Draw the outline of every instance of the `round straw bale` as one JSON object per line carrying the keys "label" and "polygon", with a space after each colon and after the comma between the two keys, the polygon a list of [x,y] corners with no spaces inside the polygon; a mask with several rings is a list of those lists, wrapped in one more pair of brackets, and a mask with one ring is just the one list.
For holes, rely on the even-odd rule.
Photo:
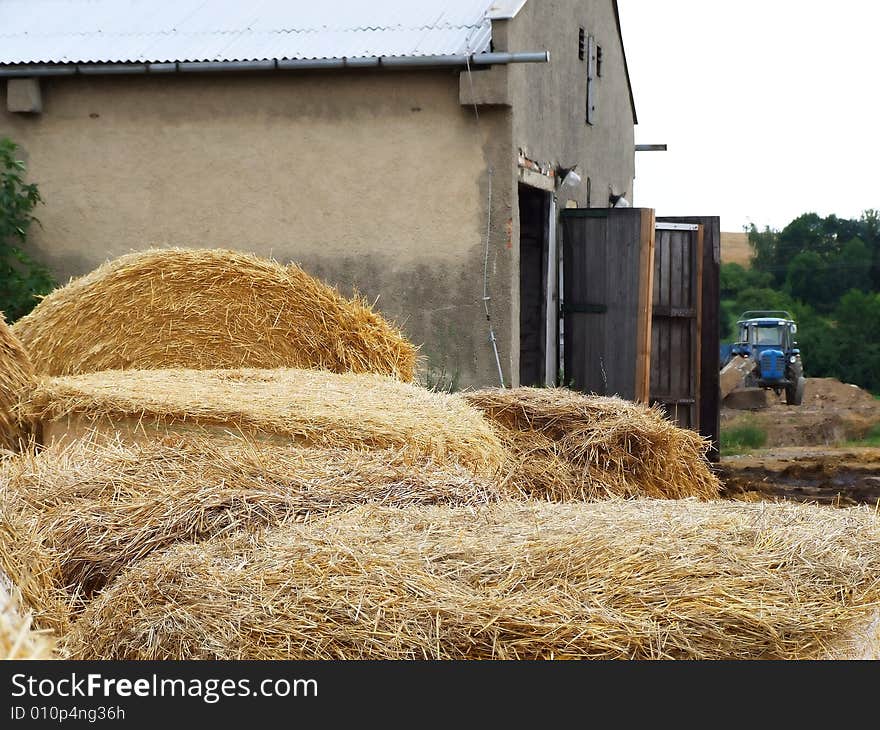
{"label": "round straw bale", "polygon": [[326,369],[336,372],[374,372],[412,381],[416,362],[416,349],[401,333],[360,298],[346,299],[335,289],[305,273],[301,268],[231,250],[168,248],[128,254],[107,263],[46,296],[34,310],[15,324],[14,332],[22,340],[39,374],[68,375],[115,369],[289,367]]}
{"label": "round straw bale", "polygon": [[28,439],[30,430],[27,423],[19,418],[14,411],[14,407],[21,397],[26,397],[35,382],[35,376],[31,362],[22,345],[12,333],[6,322],[2,312],[0,312],[0,450],[18,451],[21,443]]}
{"label": "round straw bale", "polygon": [[239,530],[255,530],[291,519],[302,520],[367,502],[401,507],[416,504],[480,505],[499,498],[496,488],[454,464],[440,465],[426,457],[412,457],[401,451],[360,451],[270,446],[251,443],[241,439],[167,438],[164,442],[100,444],[86,441],[51,447],[36,455],[23,454],[5,465],[9,491],[35,515],[36,529],[59,557],[63,585],[86,600],[127,567],[151,553],[179,542],[197,541]]}
{"label": "round straw bale", "polygon": [[287,523],[260,535],[238,535],[154,554],[117,578],[82,614],[69,635],[71,657],[91,659],[514,659],[579,658],[614,659],[805,659],[822,657],[862,635],[880,606],[880,522],[869,508],[834,510],[811,505],[703,502],[692,500],[611,500],[591,503],[503,502],[476,508],[430,507],[395,509],[366,506],[303,524]]}
{"label": "round straw bale", "polygon": [[69,432],[75,435],[94,427],[129,438],[155,438],[157,433],[178,432],[220,433],[237,432],[281,444],[296,444],[330,448],[393,448],[435,459],[459,463],[477,473],[496,473],[507,453],[482,415],[455,396],[431,391],[387,377],[368,374],[338,374],[313,370],[282,369],[222,371],[175,370],[111,371],[86,375],[43,379],[20,411],[41,423],[46,443]]}
{"label": "round straw bale", "polygon": [[506,480],[525,495],[557,501],[604,499],[613,496],[675,499],[690,497],[713,499],[719,496],[720,485],[705,457],[709,443],[693,431],[679,428],[665,417],[660,410],[617,398],[585,395],[565,388],[520,388],[511,390],[489,389],[463,393],[463,397],[493,423],[500,438],[511,454]]}

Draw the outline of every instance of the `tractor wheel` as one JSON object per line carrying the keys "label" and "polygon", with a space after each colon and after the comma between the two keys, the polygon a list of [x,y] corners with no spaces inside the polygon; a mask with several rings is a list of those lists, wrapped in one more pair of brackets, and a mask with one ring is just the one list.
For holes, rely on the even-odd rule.
{"label": "tractor wheel", "polygon": [[801,405],[802,403],[805,387],[805,378],[800,376],[795,384],[786,387],[786,403],[789,405]]}

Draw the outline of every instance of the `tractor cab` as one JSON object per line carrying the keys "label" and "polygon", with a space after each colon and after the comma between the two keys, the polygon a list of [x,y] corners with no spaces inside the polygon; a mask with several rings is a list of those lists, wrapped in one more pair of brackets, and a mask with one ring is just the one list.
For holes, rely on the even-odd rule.
{"label": "tractor cab", "polygon": [[739,343],[747,344],[752,355],[753,356],[768,348],[776,348],[787,352],[797,347],[793,337],[797,330],[795,322],[777,319],[755,318],[738,322],[739,330]]}
{"label": "tractor cab", "polygon": [[797,332],[797,326],[790,313],[783,311],[747,311],[742,314],[737,323],[738,340],[731,350],[731,354],[750,359],[756,364],[746,379],[746,385],[772,389],[778,394],[785,390],[787,403],[797,405],[801,404],[805,382],[798,344],[794,338]]}

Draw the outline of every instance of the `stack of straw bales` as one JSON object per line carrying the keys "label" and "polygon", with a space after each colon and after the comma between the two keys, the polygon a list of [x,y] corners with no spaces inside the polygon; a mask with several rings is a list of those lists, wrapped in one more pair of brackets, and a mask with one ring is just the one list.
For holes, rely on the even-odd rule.
{"label": "stack of straw bales", "polygon": [[68,375],[115,369],[192,368],[318,368],[338,372],[374,372],[412,381],[416,362],[416,349],[404,336],[361,299],[346,299],[335,289],[310,276],[293,264],[288,266],[252,255],[228,250],[158,249],[121,256],[48,295],[32,312],[14,325],[14,333],[21,339],[39,374]]}
{"label": "stack of straw bales", "polygon": [[279,369],[275,370],[172,370],[110,371],[88,375],[43,379],[21,410],[24,416],[41,422],[45,443],[62,439],[65,434],[81,435],[96,427],[131,438],[155,439],[158,433],[239,433],[280,444],[296,444],[322,448],[373,449],[398,449],[444,462],[457,462],[477,473],[496,473],[506,457],[505,450],[481,414],[456,397],[443,393],[436,393],[386,377],[367,374],[337,374],[314,370]]}
{"label": "stack of straw bales", "polygon": [[399,507],[434,504],[478,506],[498,499],[500,495],[491,482],[479,479],[456,463],[444,464],[400,450],[363,451],[255,445],[244,440],[170,439],[139,444],[75,442],[63,447],[53,446],[36,455],[23,455],[4,466],[9,497],[33,518],[32,525],[60,562],[61,582],[72,596],[87,599],[127,568],[152,552],[180,543],[222,537],[237,531],[252,531],[288,520],[303,520],[368,503]]}
{"label": "stack of straw bales", "polygon": [[489,389],[463,394],[467,401],[482,412],[493,424],[512,457],[507,477],[509,482],[527,496],[565,501],[603,499],[614,496],[676,499],[690,497],[713,499],[718,497],[720,486],[704,457],[709,443],[693,431],[678,428],[658,410],[614,397],[588,396],[563,388],[521,388],[509,390]]}
{"label": "stack of straw bales", "polygon": [[119,577],[89,607],[73,627],[66,647],[73,658],[130,659],[253,659],[434,658],[438,659],[559,658],[805,659],[863,654],[880,608],[880,525],[869,509],[831,510],[804,505],[638,500],[617,500],[587,504],[506,502],[470,509],[362,507],[305,524],[285,524],[262,535],[240,535],[154,554]]}
{"label": "stack of straw bales", "polygon": [[15,413],[14,409],[20,398],[27,396],[35,381],[34,371],[29,358],[18,340],[11,332],[1,311],[0,314],[0,450],[17,451],[21,442],[28,440],[29,430],[27,426]]}

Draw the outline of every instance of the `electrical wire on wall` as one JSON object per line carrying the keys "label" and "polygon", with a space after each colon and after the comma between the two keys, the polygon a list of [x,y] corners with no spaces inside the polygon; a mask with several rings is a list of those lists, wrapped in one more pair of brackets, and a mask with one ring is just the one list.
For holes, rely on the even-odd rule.
{"label": "electrical wire on wall", "polygon": [[[498,372],[500,387],[506,388],[495,334],[490,311],[489,274],[488,270],[492,220],[492,191],[493,169],[490,165],[488,169],[487,216],[487,225],[484,246],[483,273],[483,290],[482,299],[488,327],[488,339],[492,348]],[[470,54],[468,54],[466,62],[468,78],[478,132],[480,127],[480,120],[471,73],[470,62]]]}

